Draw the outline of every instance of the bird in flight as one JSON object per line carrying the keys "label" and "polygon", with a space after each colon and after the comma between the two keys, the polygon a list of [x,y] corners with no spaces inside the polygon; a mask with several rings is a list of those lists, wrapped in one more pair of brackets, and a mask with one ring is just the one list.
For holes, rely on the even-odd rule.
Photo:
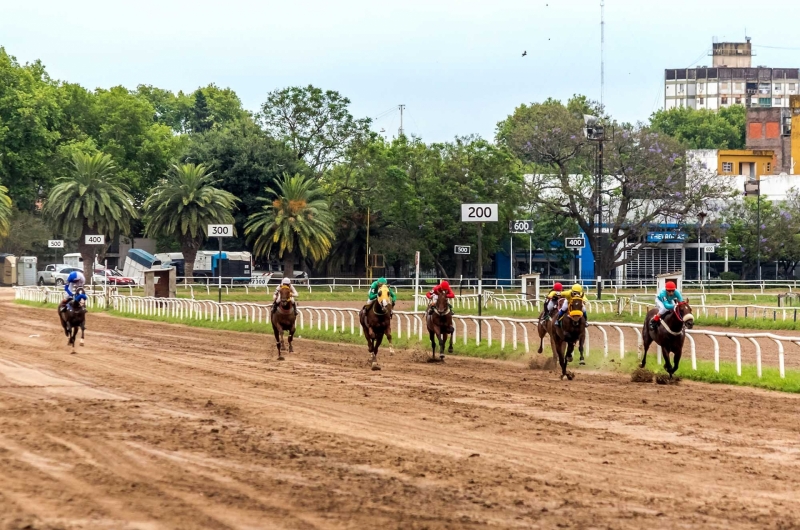
{"label": "bird in flight", "polygon": [[522,56],[523,57],[527,55],[527,51],[523,51]]}

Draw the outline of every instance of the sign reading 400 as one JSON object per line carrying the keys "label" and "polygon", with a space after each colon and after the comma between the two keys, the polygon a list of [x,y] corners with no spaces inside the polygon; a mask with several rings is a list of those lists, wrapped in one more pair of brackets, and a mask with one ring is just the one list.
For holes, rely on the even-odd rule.
{"label": "sign reading 400", "polygon": [[105,245],[105,235],[85,235],[85,245]]}
{"label": "sign reading 400", "polygon": [[462,222],[498,222],[498,204],[461,204],[461,218]]}

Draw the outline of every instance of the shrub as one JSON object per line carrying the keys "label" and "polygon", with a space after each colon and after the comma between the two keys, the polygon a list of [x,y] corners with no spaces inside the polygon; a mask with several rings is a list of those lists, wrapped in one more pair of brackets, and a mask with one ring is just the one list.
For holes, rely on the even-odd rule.
{"label": "shrub", "polygon": [[726,281],[736,281],[740,280],[740,275],[734,272],[722,272],[719,276],[720,279]]}

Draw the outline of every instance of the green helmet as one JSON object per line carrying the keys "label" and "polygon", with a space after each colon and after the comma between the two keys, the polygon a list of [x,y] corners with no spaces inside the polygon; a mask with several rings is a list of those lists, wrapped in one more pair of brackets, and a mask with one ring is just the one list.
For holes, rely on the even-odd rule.
{"label": "green helmet", "polygon": [[381,284],[387,284],[387,280],[383,277],[382,277],[378,279],[378,283]]}

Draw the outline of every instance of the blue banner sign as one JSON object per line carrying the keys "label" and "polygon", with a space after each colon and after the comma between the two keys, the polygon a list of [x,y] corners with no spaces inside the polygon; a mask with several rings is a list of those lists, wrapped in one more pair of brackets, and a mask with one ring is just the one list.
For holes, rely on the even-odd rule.
{"label": "blue banner sign", "polygon": [[652,243],[682,243],[688,239],[687,233],[683,232],[648,232],[647,237],[647,242]]}

